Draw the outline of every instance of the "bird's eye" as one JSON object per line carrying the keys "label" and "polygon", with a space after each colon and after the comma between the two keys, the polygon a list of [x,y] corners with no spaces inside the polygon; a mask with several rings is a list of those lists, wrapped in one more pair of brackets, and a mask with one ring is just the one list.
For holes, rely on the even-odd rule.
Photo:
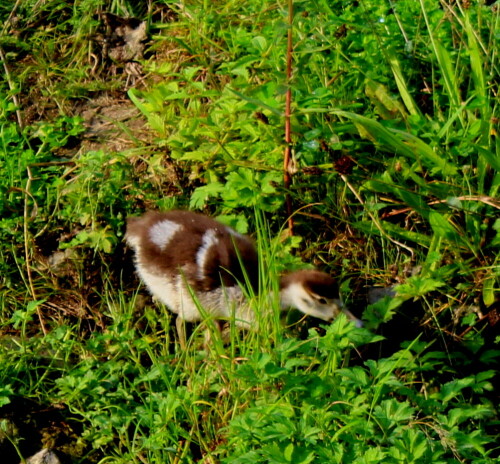
{"label": "bird's eye", "polygon": [[328,303],[326,299],[322,297],[318,297],[320,298],[317,298],[318,303],[320,303],[322,305],[326,305]]}

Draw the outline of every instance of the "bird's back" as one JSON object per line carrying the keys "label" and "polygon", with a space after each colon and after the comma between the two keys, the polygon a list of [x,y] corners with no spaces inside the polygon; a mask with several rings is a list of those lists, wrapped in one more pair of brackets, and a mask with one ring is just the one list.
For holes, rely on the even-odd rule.
{"label": "bird's back", "polygon": [[150,291],[175,312],[183,312],[173,307],[180,304],[180,292],[188,285],[200,298],[222,288],[234,288],[248,280],[256,288],[258,276],[258,260],[255,248],[251,240],[207,216],[187,211],[169,211],[167,212],[149,212],[138,218],[130,218],[127,223],[127,242],[134,249],[136,256],[136,266],[140,276]]}

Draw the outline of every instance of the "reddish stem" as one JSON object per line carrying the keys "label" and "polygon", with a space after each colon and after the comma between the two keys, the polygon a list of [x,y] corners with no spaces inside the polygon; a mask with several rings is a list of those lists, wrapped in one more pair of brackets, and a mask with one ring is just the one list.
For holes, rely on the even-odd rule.
{"label": "reddish stem", "polygon": [[290,168],[291,160],[291,148],[292,144],[291,129],[291,90],[292,68],[293,38],[292,34],[293,16],[293,0],[288,0],[289,20],[289,25],[287,37],[287,64],[286,75],[287,87],[285,107],[285,138],[284,167],[284,179],[285,197],[288,220],[288,226],[290,234],[293,235],[293,230],[294,226],[292,201],[289,190],[292,182],[292,176]]}

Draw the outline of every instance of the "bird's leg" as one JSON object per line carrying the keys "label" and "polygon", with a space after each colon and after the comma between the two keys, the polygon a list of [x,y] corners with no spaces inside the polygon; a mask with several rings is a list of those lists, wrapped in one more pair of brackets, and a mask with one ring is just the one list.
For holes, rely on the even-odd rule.
{"label": "bird's leg", "polygon": [[186,334],[185,321],[179,316],[177,316],[176,321],[176,328],[180,346],[183,351],[185,350],[187,345],[186,340]]}
{"label": "bird's leg", "polygon": [[[208,351],[208,349],[212,343],[212,338],[211,331],[209,327],[206,327],[205,331],[204,340],[203,346],[205,351]],[[222,338],[223,342],[227,342],[227,340],[224,340],[224,330],[223,332],[224,325],[224,321],[223,321],[216,319],[213,322],[215,328],[219,333]]]}

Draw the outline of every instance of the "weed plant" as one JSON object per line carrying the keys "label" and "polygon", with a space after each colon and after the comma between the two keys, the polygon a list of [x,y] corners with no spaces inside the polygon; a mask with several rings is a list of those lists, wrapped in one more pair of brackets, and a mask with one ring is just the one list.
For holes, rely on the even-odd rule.
{"label": "weed plant", "polygon": [[[34,403],[42,410],[60,410],[67,433],[49,434],[40,424],[33,436],[44,436],[39,445],[68,453],[72,462],[129,463],[201,462],[208,463],[494,463],[499,458],[498,373],[499,204],[498,79],[499,6],[490,2],[452,2],[432,0],[270,2],[151,1],[146,9],[127,2],[49,0],[0,4],[0,56],[4,72],[0,84],[0,448],[14,463],[33,454],[21,433],[26,423],[37,423],[36,412],[21,418],[19,404]],[[187,207],[215,214],[239,231],[256,236],[261,258],[261,296],[251,298],[261,329],[243,334],[232,328],[227,343],[212,329],[210,348],[202,350],[205,324],[193,327],[186,351],[178,349],[171,314],[138,291],[122,242],[125,216],[153,208]],[[121,152],[76,149],[86,128],[76,109],[83,99],[124,88],[124,78],[94,72],[99,13],[108,10],[117,15],[136,15],[148,21],[151,33],[150,50],[142,64],[146,82],[123,93],[145,118],[156,140]],[[339,276],[346,304],[364,314],[365,328],[355,328],[341,315],[331,325],[307,326],[292,323],[293,313],[280,321],[275,295],[277,274],[308,261]],[[288,87],[292,93],[293,182],[288,190],[283,188],[284,110]],[[286,41],[290,3],[293,7],[293,76],[286,80]],[[368,286],[385,288],[387,296],[370,306],[361,295]],[[292,199],[296,235],[286,234],[285,195]]]}

